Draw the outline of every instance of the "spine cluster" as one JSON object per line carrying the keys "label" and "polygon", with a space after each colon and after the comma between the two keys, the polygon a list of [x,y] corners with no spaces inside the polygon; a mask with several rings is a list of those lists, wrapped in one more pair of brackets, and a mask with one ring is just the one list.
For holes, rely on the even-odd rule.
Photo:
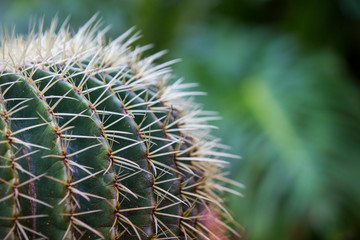
{"label": "spine cluster", "polygon": [[212,113],[203,111],[189,97],[203,93],[184,90],[194,86],[172,78],[170,66],[173,61],[158,65],[152,63],[164,53],[141,59],[141,54],[148,47],[129,47],[138,38],[137,34],[130,36],[131,30],[106,45],[103,31],[98,30],[93,18],[75,34],[71,35],[64,24],[56,33],[55,21],[49,30],[31,33],[27,38],[6,35],[1,44],[0,67],[0,239],[222,239],[222,234],[208,223],[209,213],[213,222],[221,228],[231,230],[226,223],[231,217],[223,206],[223,200],[218,194],[225,191],[236,192],[225,187],[224,183],[236,184],[225,177],[222,169],[226,163],[223,158],[236,156],[225,153],[218,139],[211,136],[208,121],[218,119]]}

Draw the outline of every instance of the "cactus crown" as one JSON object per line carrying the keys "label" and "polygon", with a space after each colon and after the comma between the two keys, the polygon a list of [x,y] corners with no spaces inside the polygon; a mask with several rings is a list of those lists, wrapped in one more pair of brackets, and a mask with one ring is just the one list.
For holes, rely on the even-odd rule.
{"label": "cactus crown", "polygon": [[194,86],[181,80],[174,81],[169,67],[174,61],[156,65],[153,61],[165,53],[163,52],[141,59],[141,53],[149,47],[129,47],[140,36],[130,30],[109,43],[105,43],[104,32],[99,29],[94,17],[76,33],[70,34],[66,23],[58,31],[54,20],[49,30],[30,33],[27,38],[6,35],[1,43],[0,64],[0,239],[199,239],[222,239],[222,228],[230,229],[225,222],[232,219],[223,205],[223,199],[216,194],[225,191],[235,192],[223,186],[223,182],[236,184],[225,177],[223,171],[224,157],[237,157],[223,152],[224,147],[217,138],[210,135],[211,126],[206,122],[217,118],[213,113],[204,111],[194,103],[191,97],[202,93],[184,90]]}

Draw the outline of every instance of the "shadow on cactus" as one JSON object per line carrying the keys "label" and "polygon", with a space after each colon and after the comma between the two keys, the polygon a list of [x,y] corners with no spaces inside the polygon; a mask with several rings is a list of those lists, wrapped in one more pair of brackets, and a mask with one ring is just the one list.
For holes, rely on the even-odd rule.
{"label": "shadow on cactus", "polygon": [[66,23],[58,31],[54,20],[49,30],[30,33],[28,37],[18,37],[6,35],[1,44],[0,103],[0,239],[225,239],[227,234],[238,234],[227,224],[233,220],[223,205],[224,199],[220,196],[223,191],[237,192],[226,187],[225,183],[240,185],[226,178],[222,170],[227,162],[222,159],[236,157],[224,152],[225,147],[209,131],[214,127],[206,122],[218,118],[210,112],[203,111],[190,97],[202,93],[185,90],[194,86],[173,78],[170,66],[174,61],[156,65],[153,61],[162,56],[163,52],[144,58],[140,56],[147,46],[130,48],[139,36],[130,30],[106,45],[104,35],[93,18],[75,34],[70,34]]}

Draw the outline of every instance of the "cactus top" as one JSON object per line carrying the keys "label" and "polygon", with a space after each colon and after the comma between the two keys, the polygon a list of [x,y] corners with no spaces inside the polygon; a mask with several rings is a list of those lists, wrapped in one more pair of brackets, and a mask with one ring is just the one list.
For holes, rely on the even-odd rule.
{"label": "cactus top", "polygon": [[140,36],[130,30],[107,44],[104,35],[106,30],[100,31],[94,18],[72,35],[65,24],[57,30],[55,20],[47,31],[33,31],[26,37],[6,34],[0,48],[0,239],[223,239],[224,228],[234,232],[225,222],[232,219],[223,205],[223,198],[218,194],[225,191],[236,192],[225,187],[224,183],[236,184],[225,177],[222,170],[226,162],[222,158],[237,157],[223,151],[225,147],[209,132],[214,127],[207,122],[217,118],[213,113],[204,111],[193,101],[192,96],[203,93],[185,90],[195,85],[174,79],[170,66],[175,60],[158,65],[153,62],[164,53],[164,51],[142,59],[141,55],[149,46],[131,48],[132,43]]}

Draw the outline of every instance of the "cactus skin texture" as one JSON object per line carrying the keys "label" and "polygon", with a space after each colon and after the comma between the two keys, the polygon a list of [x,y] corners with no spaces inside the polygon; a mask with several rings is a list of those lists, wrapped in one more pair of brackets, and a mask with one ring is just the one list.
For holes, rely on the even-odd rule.
{"label": "cactus skin texture", "polygon": [[[225,239],[224,235],[211,226],[215,224],[221,229],[232,229],[226,225],[231,218],[223,205],[223,199],[217,195],[224,191],[234,191],[223,186],[224,183],[234,183],[224,176],[222,170],[226,162],[221,159],[235,156],[223,152],[223,147],[218,140],[210,135],[211,126],[206,121],[218,118],[192,102],[191,96],[202,93],[183,90],[194,86],[173,78],[169,67],[174,61],[158,65],[153,63],[163,52],[144,58],[139,57],[148,47],[129,47],[139,37],[130,30],[106,45],[103,31],[99,31],[97,21],[93,18],[76,33],[70,35],[66,23],[55,32],[57,22],[53,22],[49,30],[30,33],[27,37],[6,36],[1,44],[0,81],[0,239]],[[212,225],[206,223],[210,212]]]}

